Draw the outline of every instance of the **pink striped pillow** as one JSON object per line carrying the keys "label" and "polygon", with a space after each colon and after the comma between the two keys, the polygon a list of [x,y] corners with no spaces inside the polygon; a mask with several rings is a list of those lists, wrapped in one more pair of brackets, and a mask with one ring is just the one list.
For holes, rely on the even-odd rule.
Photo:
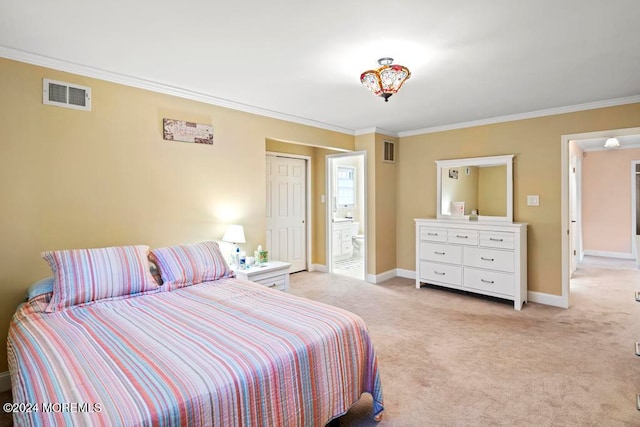
{"label": "pink striped pillow", "polygon": [[171,290],[208,281],[212,281],[224,277],[234,277],[235,273],[230,268],[222,255],[217,242],[208,241],[194,244],[152,249],[149,256],[151,261],[156,263],[160,271],[163,282],[163,289]]}
{"label": "pink striped pillow", "polygon": [[48,262],[54,276],[53,294],[46,311],[51,312],[60,310],[75,305],[83,304],[102,299],[139,293],[155,289],[159,286],[151,275],[147,258],[149,246],[139,245],[137,246],[113,247],[90,249],[81,249],[43,252],[41,256]]}

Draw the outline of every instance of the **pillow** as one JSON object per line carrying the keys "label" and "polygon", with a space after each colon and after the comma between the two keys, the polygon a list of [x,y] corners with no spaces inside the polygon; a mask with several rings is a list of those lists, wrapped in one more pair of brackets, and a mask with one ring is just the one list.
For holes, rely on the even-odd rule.
{"label": "pillow", "polygon": [[34,283],[28,288],[27,293],[27,299],[29,300],[41,295],[53,292],[54,277],[52,276],[40,280]]}
{"label": "pillow", "polygon": [[151,275],[147,258],[149,246],[139,245],[133,246],[68,250],[43,252],[41,256],[48,262],[54,276],[53,293],[50,303],[45,311],[50,312],[57,311],[72,306],[108,298],[139,293],[155,289],[158,285]]}
{"label": "pillow", "polygon": [[150,250],[150,260],[158,266],[163,282],[163,289],[171,290],[208,281],[212,281],[224,277],[234,277],[235,275],[228,265],[221,252],[217,243],[212,241],[194,244],[175,246]]}

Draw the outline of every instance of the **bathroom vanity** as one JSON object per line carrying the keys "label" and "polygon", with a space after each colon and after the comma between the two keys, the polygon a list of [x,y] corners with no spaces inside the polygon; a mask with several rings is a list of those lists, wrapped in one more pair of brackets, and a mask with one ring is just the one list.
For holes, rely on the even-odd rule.
{"label": "bathroom vanity", "polygon": [[332,249],[333,261],[342,261],[351,258],[353,253],[353,246],[352,239],[353,235],[352,230],[354,221],[345,219],[343,220],[335,220],[332,224]]}

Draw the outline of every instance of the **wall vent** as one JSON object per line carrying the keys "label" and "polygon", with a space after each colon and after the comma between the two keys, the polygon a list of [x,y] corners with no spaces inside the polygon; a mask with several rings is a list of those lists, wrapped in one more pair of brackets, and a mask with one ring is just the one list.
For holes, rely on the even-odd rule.
{"label": "wall vent", "polygon": [[386,162],[395,163],[395,143],[391,141],[384,141],[384,152],[383,161]]}
{"label": "wall vent", "polygon": [[91,88],[75,84],[57,81],[49,79],[43,79],[43,104],[51,105],[82,110],[91,111]]}

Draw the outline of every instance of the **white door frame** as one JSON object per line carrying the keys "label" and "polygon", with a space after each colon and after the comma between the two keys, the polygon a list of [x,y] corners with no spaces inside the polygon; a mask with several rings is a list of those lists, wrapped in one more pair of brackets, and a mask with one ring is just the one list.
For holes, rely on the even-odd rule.
{"label": "white door frame", "polygon": [[332,219],[333,213],[332,209],[333,203],[333,198],[332,159],[357,156],[363,155],[364,165],[361,173],[363,181],[364,201],[364,205],[363,209],[364,215],[364,221],[363,228],[365,237],[364,252],[364,279],[366,282],[368,275],[368,253],[367,248],[369,240],[368,225],[368,189],[367,176],[368,172],[367,165],[367,151],[355,151],[351,152],[326,155],[326,170],[325,174],[326,184],[326,256],[327,273],[332,273],[333,269],[332,256]]}
{"label": "white door frame", "polygon": [[635,242],[635,238],[637,226],[636,217],[636,202],[637,204],[636,195],[636,165],[640,164],[640,160],[632,160],[631,165],[631,208],[632,230],[631,229],[632,246],[631,244],[633,260],[637,260],[637,250]]}
{"label": "white door frame", "polygon": [[[575,242],[575,246],[572,246],[576,252],[576,255],[570,254],[575,262],[574,264],[572,261],[570,274],[572,276],[576,269],[577,264],[583,259],[582,230],[582,217],[581,213],[582,199],[582,158],[571,154],[570,159],[570,166],[575,168],[575,186],[574,190],[575,206],[575,212],[571,213],[572,199],[569,200],[569,214],[575,221],[575,226],[573,238]],[[571,197],[571,182],[570,184],[570,199]]]}
{"label": "white door frame", "polygon": [[568,308],[570,304],[570,257],[571,245],[569,239],[569,226],[570,222],[569,213],[569,169],[570,165],[569,144],[570,140],[575,140],[595,138],[617,137],[636,134],[640,134],[640,127],[634,128],[626,128],[574,134],[562,135],[560,147],[561,151],[561,253],[562,295],[551,305],[556,305],[564,308]]}
{"label": "white door frame", "polygon": [[312,251],[311,252],[312,244],[312,232],[311,214],[312,210],[311,175],[311,166],[312,168],[311,156],[300,155],[285,153],[266,151],[265,156],[269,156],[269,155],[288,158],[301,159],[305,161],[305,168],[306,172],[305,174],[306,186],[305,190],[306,194],[305,215],[306,252],[306,263],[307,271],[313,271],[311,259]]}

